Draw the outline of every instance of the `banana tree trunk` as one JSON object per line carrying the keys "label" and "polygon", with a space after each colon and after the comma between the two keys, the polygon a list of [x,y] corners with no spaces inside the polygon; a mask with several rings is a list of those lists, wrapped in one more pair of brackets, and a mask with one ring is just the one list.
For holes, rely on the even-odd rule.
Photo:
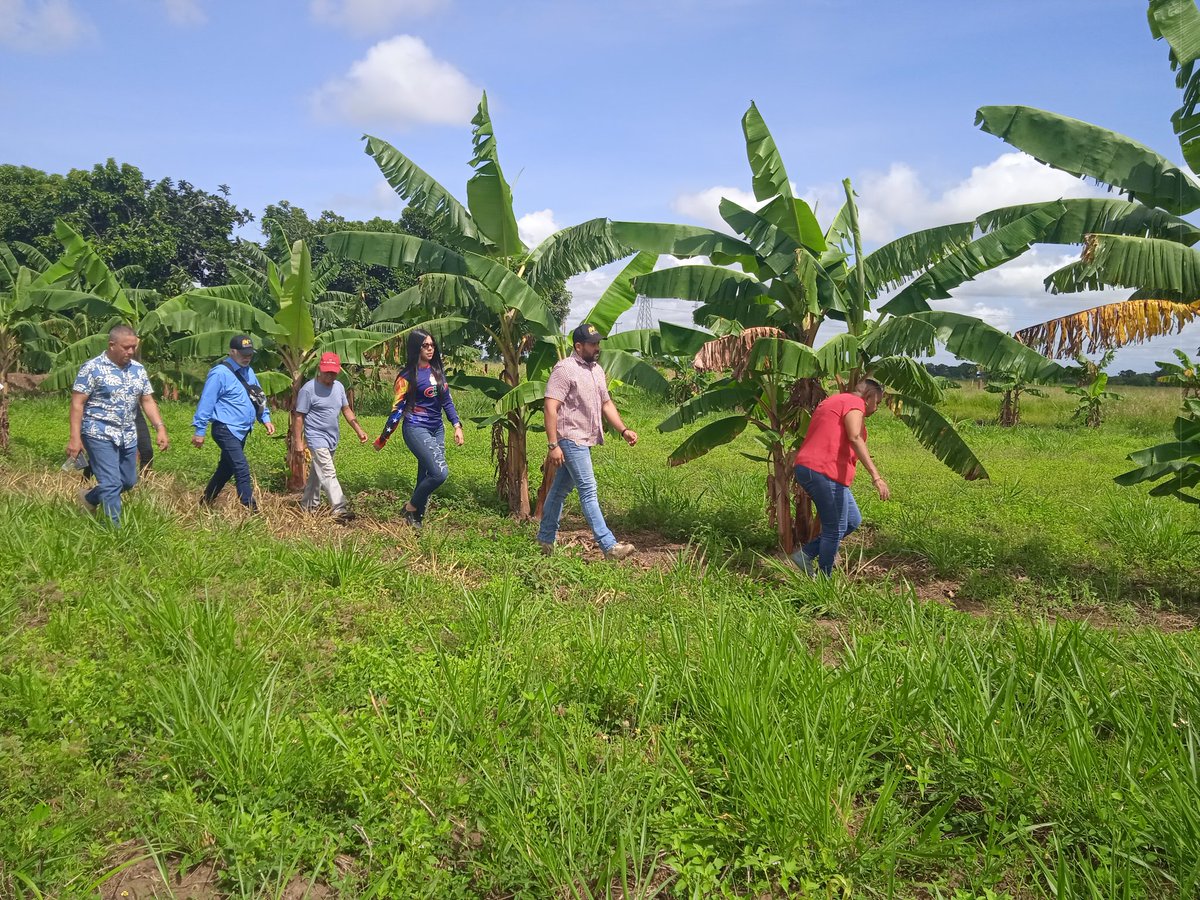
{"label": "banana tree trunk", "polygon": [[998,424],[1003,427],[1014,427],[1020,423],[1020,410],[1019,391],[1004,391],[1000,413],[998,419]]}
{"label": "banana tree trunk", "polygon": [[15,336],[5,328],[0,328],[0,452],[7,452],[9,444],[10,434],[9,413],[8,413],[11,390],[9,379],[11,372],[15,369],[18,358],[18,347]]}
{"label": "banana tree trunk", "polygon": [[294,412],[303,380],[299,373],[294,373],[292,385],[288,400],[287,466],[288,470],[287,474],[286,487],[287,491],[298,491],[303,489],[307,478],[305,455],[300,446],[300,431]]}
{"label": "banana tree trunk", "polygon": [[[527,426],[522,411],[516,410],[507,415],[505,420],[494,425],[492,447],[497,469],[497,491],[500,498],[505,501],[511,514],[519,519],[530,518],[530,507],[527,455]],[[509,310],[502,314],[497,342],[503,365],[502,380],[512,388],[520,383],[520,366],[521,336],[516,326],[516,311]]]}
{"label": "banana tree trunk", "polygon": [[10,432],[9,415],[8,411],[9,405],[10,392],[7,373],[0,373],[0,452],[7,452],[9,444]]}
{"label": "banana tree trunk", "polygon": [[559,464],[551,462],[548,454],[542,465],[542,479],[536,499],[536,504],[533,515],[535,519],[540,520],[543,513],[546,497],[558,472]]}

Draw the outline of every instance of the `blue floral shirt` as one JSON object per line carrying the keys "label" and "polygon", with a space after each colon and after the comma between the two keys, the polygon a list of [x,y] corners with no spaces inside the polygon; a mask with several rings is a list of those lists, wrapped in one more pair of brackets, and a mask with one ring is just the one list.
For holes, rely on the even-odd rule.
{"label": "blue floral shirt", "polygon": [[72,391],[86,395],[81,431],[81,435],[108,440],[119,446],[137,446],[135,415],[142,396],[154,393],[145,369],[138,361],[131,361],[125,368],[120,368],[109,359],[105,352],[82,365],[72,387]]}

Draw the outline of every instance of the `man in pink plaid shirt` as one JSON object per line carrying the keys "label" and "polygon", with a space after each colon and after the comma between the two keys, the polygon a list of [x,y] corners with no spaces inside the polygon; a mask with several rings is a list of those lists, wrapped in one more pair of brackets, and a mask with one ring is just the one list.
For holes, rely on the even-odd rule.
{"label": "man in pink plaid shirt", "polygon": [[618,542],[607,525],[600,508],[590,451],[591,447],[603,443],[603,421],[607,421],[631,447],[638,439],[636,432],[626,426],[608,392],[605,373],[597,361],[603,336],[595,326],[584,322],[573,331],[574,353],[556,364],[547,383],[545,402],[545,422],[551,462],[560,466],[546,498],[537,539],[545,555],[552,554],[565,499],[573,488],[578,488],[582,513],[606,559],[617,560],[628,557],[635,549],[631,543]]}

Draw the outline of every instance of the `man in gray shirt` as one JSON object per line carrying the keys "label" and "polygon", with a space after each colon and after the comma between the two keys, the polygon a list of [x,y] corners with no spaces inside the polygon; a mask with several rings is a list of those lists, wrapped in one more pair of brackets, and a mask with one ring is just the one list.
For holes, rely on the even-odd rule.
{"label": "man in gray shirt", "polygon": [[302,387],[298,395],[294,412],[301,450],[308,449],[311,458],[310,471],[301,501],[301,508],[310,513],[318,508],[322,489],[328,496],[335,520],[346,521],[352,517],[334,467],[333,456],[339,442],[339,415],[343,415],[355,431],[361,444],[369,440],[351,408],[344,387],[336,380],[341,367],[337,353],[327,352],[320,357],[317,376]]}

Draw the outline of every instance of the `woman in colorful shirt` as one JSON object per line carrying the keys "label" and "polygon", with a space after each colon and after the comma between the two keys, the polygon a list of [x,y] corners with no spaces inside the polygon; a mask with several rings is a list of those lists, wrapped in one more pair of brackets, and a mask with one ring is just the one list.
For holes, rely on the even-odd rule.
{"label": "woman in colorful shirt", "polygon": [[860,526],[862,518],[850,488],[856,473],[856,462],[861,461],[870,473],[881,500],[890,499],[890,489],[878,471],[867,449],[866,418],[874,414],[883,398],[883,388],[876,380],[862,379],[852,390],[839,393],[823,400],[813,413],[805,438],[795,458],[795,479],[812,499],[820,518],[821,531],[817,538],[794,551],[791,559],[807,573],[812,575],[814,561],[821,573],[829,577],[841,540]]}
{"label": "woman in colorful shirt", "polygon": [[410,334],[407,346],[407,362],[396,378],[393,408],[381,435],[374,443],[376,449],[381,450],[397,427],[401,427],[405,443],[416,458],[418,464],[415,488],[404,509],[405,520],[416,528],[421,527],[430,495],[446,481],[449,472],[445,456],[443,412],[453,425],[455,444],[461,446],[464,441],[463,430],[445,378],[440,351],[432,335],[421,329],[414,329]]}

